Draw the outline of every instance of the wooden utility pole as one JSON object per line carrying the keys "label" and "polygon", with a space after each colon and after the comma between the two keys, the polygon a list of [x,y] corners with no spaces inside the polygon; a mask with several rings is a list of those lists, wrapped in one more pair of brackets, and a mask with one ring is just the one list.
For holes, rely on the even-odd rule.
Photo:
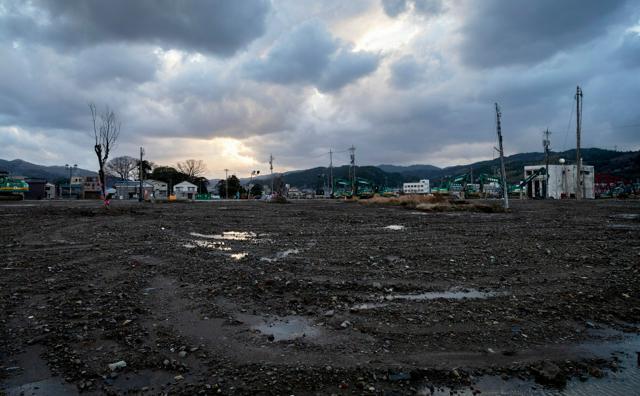
{"label": "wooden utility pole", "polygon": [[549,196],[548,187],[549,189],[549,156],[550,142],[549,135],[552,133],[548,129],[543,133],[544,135],[543,144],[545,156],[545,176],[544,193],[544,197],[546,200]]}
{"label": "wooden utility pole", "polygon": [[140,147],[140,151],[139,172],[139,187],[140,191],[139,196],[139,202],[143,202],[143,159],[144,151],[143,147]]}
{"label": "wooden utility pole", "polygon": [[504,200],[504,208],[507,209],[509,208],[508,195],[508,188],[506,178],[505,166],[504,161],[504,157],[503,142],[501,130],[501,114],[499,106],[496,102],[495,104],[496,114],[496,125],[499,144],[499,150],[501,166],[501,177],[502,185]]}
{"label": "wooden utility pole", "polygon": [[271,153],[270,156],[269,163],[270,167],[271,181],[271,193],[273,196],[274,192],[274,186],[273,167],[273,161],[274,159]]}
{"label": "wooden utility pole", "polygon": [[581,200],[583,196],[583,187],[581,167],[581,162],[582,162],[580,150],[581,140],[581,126],[582,98],[583,94],[581,89],[578,85],[576,92],[576,132],[577,136],[576,157],[576,168],[577,166],[576,177],[577,180],[576,185],[576,199]]}
{"label": "wooden utility pole", "polygon": [[355,159],[355,148],[353,145],[349,148],[350,156],[350,172],[352,188],[352,196],[356,196],[356,180]]}
{"label": "wooden utility pole", "polygon": [[330,171],[330,176],[329,178],[330,188],[331,194],[330,192],[330,197],[332,197],[334,196],[334,192],[333,173],[333,163],[332,159],[333,153],[331,148],[329,152],[330,156],[330,167],[329,165]]}
{"label": "wooden utility pole", "polygon": [[225,196],[228,201],[229,198],[228,181],[228,173],[229,169],[224,169],[225,173]]}

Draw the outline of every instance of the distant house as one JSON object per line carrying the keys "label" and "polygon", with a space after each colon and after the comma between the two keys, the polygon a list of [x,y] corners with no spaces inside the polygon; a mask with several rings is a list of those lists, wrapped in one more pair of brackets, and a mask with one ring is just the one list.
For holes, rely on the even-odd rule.
{"label": "distant house", "polygon": [[53,183],[47,182],[45,185],[45,198],[48,199],[55,199],[56,197],[56,187]]}
{"label": "distant house", "polygon": [[148,179],[145,182],[152,184],[153,188],[153,197],[156,199],[167,199],[168,197],[168,186],[166,182]]}
{"label": "distant house", "polygon": [[[140,190],[140,181],[133,181],[127,180],[125,181],[120,181],[115,183],[114,187],[116,191],[115,198],[124,200],[129,199],[138,199],[139,194]],[[148,199],[152,196],[154,187],[153,184],[147,181],[143,181],[143,193],[144,199]]]}
{"label": "distant house", "polygon": [[99,199],[102,194],[101,188],[101,184],[98,176],[87,176],[83,178],[83,199]]}
{"label": "distant house", "polygon": [[24,194],[25,199],[36,200],[47,199],[47,194],[46,189],[47,181],[43,179],[28,178],[24,180],[29,184],[29,190],[26,192]]}
{"label": "distant house", "polygon": [[195,199],[197,192],[197,186],[187,181],[174,185],[174,192],[176,199],[181,200],[190,200]]}
{"label": "distant house", "polygon": [[403,183],[403,193],[408,194],[426,194],[430,193],[430,183],[428,179],[423,179],[418,182],[408,183]]}

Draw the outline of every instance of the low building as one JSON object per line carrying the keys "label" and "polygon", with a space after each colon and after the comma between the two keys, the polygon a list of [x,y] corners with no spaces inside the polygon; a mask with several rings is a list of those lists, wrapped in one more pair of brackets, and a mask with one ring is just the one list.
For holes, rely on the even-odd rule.
{"label": "low building", "polygon": [[82,181],[83,187],[83,199],[100,199],[102,195],[101,183],[98,176],[84,176]]}
{"label": "low building", "polygon": [[182,182],[174,186],[174,194],[177,200],[190,200],[195,199],[197,192],[197,186],[187,181]]}
{"label": "low building", "polygon": [[[115,183],[114,186],[116,193],[114,198],[119,199],[127,200],[128,199],[138,199],[140,191],[140,181],[133,181],[127,180],[125,181],[120,181]],[[143,196],[145,200],[150,198],[153,193],[153,184],[146,181],[144,181],[142,186],[143,188]]]}
{"label": "low building", "polygon": [[[577,165],[568,165],[562,159],[560,164],[549,165],[548,189],[546,197],[555,199],[576,198],[577,178]],[[524,167],[524,175],[525,179],[530,178],[526,185],[526,196],[532,198],[545,198],[545,176],[543,172],[532,178],[530,177],[546,165],[532,165]],[[583,185],[583,198],[588,199],[595,199],[594,180],[594,166],[582,165],[581,170]]]}
{"label": "low building", "polygon": [[53,183],[47,182],[45,185],[45,199],[49,199],[49,200],[57,198],[56,197],[56,187]]}
{"label": "low building", "polygon": [[166,182],[155,180],[154,180],[149,179],[145,181],[149,183],[153,186],[153,193],[152,197],[156,199],[167,199],[168,197],[168,185]]}
{"label": "low building", "polygon": [[31,200],[38,200],[47,199],[47,194],[46,189],[47,181],[43,179],[29,178],[25,179],[29,186],[29,190],[24,193],[24,198]]}
{"label": "low building", "polygon": [[423,179],[416,183],[403,183],[403,187],[402,192],[405,194],[427,194],[431,192],[430,187],[430,181],[426,179]]}

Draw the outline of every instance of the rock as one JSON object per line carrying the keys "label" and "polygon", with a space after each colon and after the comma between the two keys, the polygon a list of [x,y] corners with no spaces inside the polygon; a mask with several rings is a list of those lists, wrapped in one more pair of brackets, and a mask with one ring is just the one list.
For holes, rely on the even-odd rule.
{"label": "rock", "polygon": [[325,318],[326,317],[331,317],[335,315],[335,311],[333,310],[329,310],[324,313]]}
{"label": "rock", "polygon": [[345,329],[351,326],[352,324],[348,320],[344,320],[346,321],[343,321],[340,325],[341,328]]}
{"label": "rock", "polygon": [[544,361],[540,366],[534,367],[532,371],[534,372],[536,382],[545,385],[549,385],[561,387],[566,384],[566,376],[557,365],[553,363],[548,361]]}
{"label": "rock", "polygon": [[185,378],[181,375],[176,375],[174,378],[175,381],[180,381],[184,379]]}
{"label": "rock", "polygon": [[111,371],[115,371],[119,369],[123,368],[127,366],[126,362],[123,360],[116,362],[108,365],[108,366]]}
{"label": "rock", "polygon": [[183,350],[184,351],[180,351],[178,355],[181,358],[185,358],[187,356],[187,352]]}
{"label": "rock", "polygon": [[372,287],[378,289],[382,289],[382,284],[379,282],[373,282]]}

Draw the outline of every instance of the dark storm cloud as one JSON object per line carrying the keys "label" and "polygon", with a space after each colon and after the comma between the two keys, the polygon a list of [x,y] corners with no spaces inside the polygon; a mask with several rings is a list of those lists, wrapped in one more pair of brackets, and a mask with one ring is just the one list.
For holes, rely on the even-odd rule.
{"label": "dark storm cloud", "polygon": [[364,51],[356,52],[352,52],[347,49],[343,49],[338,51],[332,59],[318,84],[318,88],[324,91],[332,91],[337,90],[360,78],[369,74],[377,69],[379,62],[379,55]]}
{"label": "dark storm cloud", "polygon": [[413,87],[420,78],[424,68],[419,65],[414,56],[406,55],[394,62],[390,65],[391,76],[390,81],[393,86],[398,89],[407,89]]}
{"label": "dark storm cloud", "polygon": [[383,9],[387,15],[391,17],[395,17],[407,10],[407,0],[382,0]]}
{"label": "dark storm cloud", "polygon": [[539,0],[535,1],[525,0],[487,0],[473,3],[463,27],[463,41],[460,50],[462,58],[466,64],[476,67],[491,67],[518,64],[527,64],[539,62],[561,51],[569,50],[579,45],[587,43],[605,32],[610,22],[624,7],[626,0],[610,0],[606,1],[594,0]]}
{"label": "dark storm cloud", "polygon": [[625,35],[622,43],[619,49],[617,54],[622,63],[627,67],[632,68],[640,68],[640,33],[634,32],[630,32]]}
{"label": "dark storm cloud", "polygon": [[62,47],[80,47],[105,42],[136,42],[158,45],[164,48],[179,48],[220,55],[230,55],[264,33],[265,19],[271,4],[265,0],[224,1],[120,0],[101,1],[97,0],[73,1],[35,0],[28,8],[22,1],[6,4],[7,13],[0,18],[0,36],[39,41]]}
{"label": "dark storm cloud", "polygon": [[73,65],[69,68],[68,73],[80,84],[90,85],[104,83],[122,82],[126,84],[131,83],[142,83],[153,80],[159,64],[158,58],[149,47],[114,45],[100,45],[95,47],[91,47],[80,51],[74,59]]}
{"label": "dark storm cloud", "polygon": [[379,62],[378,55],[367,52],[351,52],[350,47],[334,38],[322,23],[315,21],[310,21],[302,24],[278,40],[263,59],[256,59],[245,64],[243,68],[246,75],[255,80],[271,82],[284,85],[299,84],[312,84],[325,91],[330,91],[338,89],[376,70]]}

